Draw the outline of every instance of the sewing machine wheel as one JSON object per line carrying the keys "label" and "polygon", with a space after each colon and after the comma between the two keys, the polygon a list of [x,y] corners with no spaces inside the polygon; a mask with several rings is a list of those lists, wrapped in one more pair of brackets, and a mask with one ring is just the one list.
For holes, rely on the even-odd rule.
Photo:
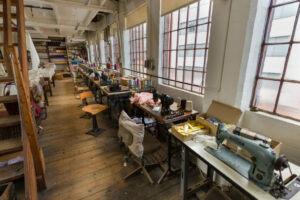
{"label": "sewing machine wheel", "polygon": [[281,171],[289,167],[288,158],[284,155],[280,155],[278,159],[276,161],[274,167],[275,170],[280,171]]}

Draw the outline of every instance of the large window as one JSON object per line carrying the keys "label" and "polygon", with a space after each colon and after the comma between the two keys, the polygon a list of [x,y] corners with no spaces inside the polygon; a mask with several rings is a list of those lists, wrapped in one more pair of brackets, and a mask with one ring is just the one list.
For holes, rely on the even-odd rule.
{"label": "large window", "polygon": [[211,0],[201,0],[182,8],[164,16],[164,29],[163,38],[164,42],[163,49],[163,77],[170,79],[171,80],[163,80],[163,83],[166,84],[187,90],[199,93],[204,94],[205,90],[206,65],[207,65],[209,34],[212,10],[212,4]]}
{"label": "large window", "polygon": [[129,31],[130,35],[130,62],[132,70],[134,70],[133,74],[144,77],[146,75],[140,74],[142,73],[146,73],[147,71],[145,67],[146,53],[146,32],[147,34],[146,27],[146,23],[144,23],[130,29]]}
{"label": "large window", "polygon": [[299,15],[300,9],[299,4],[300,0],[272,0],[269,12],[267,25],[261,52],[252,101],[252,107],[262,111],[298,120],[300,120],[300,24]]}

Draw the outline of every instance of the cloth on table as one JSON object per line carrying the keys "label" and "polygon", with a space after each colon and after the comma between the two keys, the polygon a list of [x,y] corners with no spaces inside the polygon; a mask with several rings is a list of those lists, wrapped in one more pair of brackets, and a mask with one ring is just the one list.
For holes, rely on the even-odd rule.
{"label": "cloth on table", "polygon": [[[137,103],[141,105],[146,104],[150,105],[151,106],[155,106],[155,104],[153,98],[153,94],[151,93],[146,92],[142,92],[140,93],[136,93],[133,98],[132,96],[130,99],[131,104]],[[160,104],[160,100],[156,103],[159,104]]]}

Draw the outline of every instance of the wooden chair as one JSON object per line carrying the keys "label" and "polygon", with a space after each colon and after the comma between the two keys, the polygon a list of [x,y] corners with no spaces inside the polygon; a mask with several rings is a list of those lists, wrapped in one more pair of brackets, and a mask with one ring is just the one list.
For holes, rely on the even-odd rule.
{"label": "wooden chair", "polygon": [[148,172],[147,168],[151,167],[158,166],[162,168],[162,164],[165,159],[166,159],[166,155],[162,150],[160,142],[149,133],[147,132],[144,133],[144,137],[142,143],[143,149],[143,153],[141,157],[136,156],[130,149],[129,146],[131,146],[133,142],[134,138],[133,134],[130,132],[131,128],[124,127],[122,123],[119,123],[119,131],[122,131],[123,133],[119,135],[121,141],[125,146],[128,151],[130,159],[131,158],[139,166],[124,177],[124,181],[125,180],[134,175],[142,171],[145,176],[152,185],[154,182],[152,178]]}
{"label": "wooden chair", "polygon": [[76,95],[76,98],[80,98],[79,94],[78,97],[76,94],[88,91],[90,91],[90,89],[86,86],[79,86],[75,85],[74,90],[74,95]]}
{"label": "wooden chair", "polygon": [[98,125],[96,115],[101,112],[107,109],[108,107],[109,106],[98,104],[91,104],[82,108],[82,111],[89,113],[92,115],[93,123],[93,129],[87,132],[86,134],[92,135],[96,137],[102,133],[106,129],[99,128]]}

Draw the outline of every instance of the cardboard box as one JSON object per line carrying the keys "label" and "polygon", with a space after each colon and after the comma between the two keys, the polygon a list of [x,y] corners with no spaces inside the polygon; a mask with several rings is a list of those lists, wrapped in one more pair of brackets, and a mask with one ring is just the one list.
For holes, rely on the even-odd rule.
{"label": "cardboard box", "polygon": [[243,112],[239,109],[222,103],[216,101],[212,101],[212,102],[207,111],[207,112],[202,114],[196,119],[200,121],[201,125],[202,124],[207,128],[209,129],[209,134],[215,136],[217,131],[217,125],[213,124],[205,119],[212,118],[214,118],[219,121],[223,122],[227,124],[234,124],[234,125],[238,123]]}
{"label": "cardboard box", "polygon": [[[176,136],[179,139],[184,142],[185,141],[191,140],[192,139],[197,135],[201,135],[205,134],[207,135],[209,130],[205,128],[206,129],[202,129],[198,131],[194,131],[196,132],[194,134],[184,135],[183,135],[176,130],[175,128],[179,126],[183,126],[187,123],[185,122],[183,123],[177,124],[172,126],[172,134]],[[197,122],[197,119],[196,120]]]}

